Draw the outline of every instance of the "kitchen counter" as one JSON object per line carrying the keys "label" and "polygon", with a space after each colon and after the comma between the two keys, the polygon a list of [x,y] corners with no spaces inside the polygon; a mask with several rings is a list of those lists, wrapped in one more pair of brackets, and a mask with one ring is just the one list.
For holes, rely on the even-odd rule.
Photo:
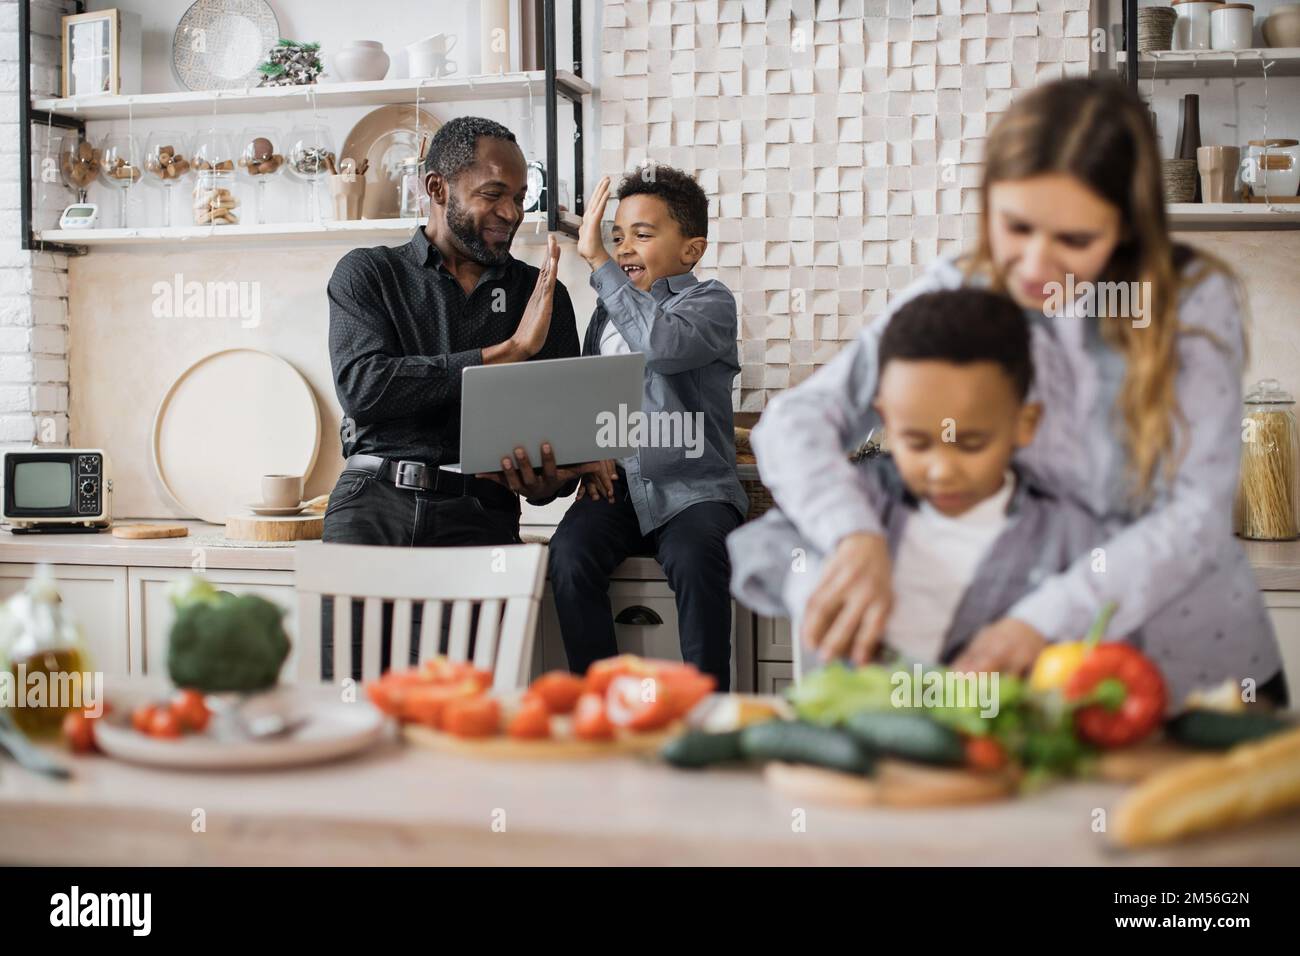
{"label": "kitchen counter", "polygon": [[[138,540],[115,538],[108,530],[96,533],[15,535],[8,529],[0,530],[0,563],[8,562],[147,567],[192,567],[195,561],[194,548],[204,548],[203,558],[208,568],[248,570],[293,570],[293,547],[243,547],[211,542],[223,534],[222,526],[196,521],[157,521],[152,523],[184,524],[190,532],[187,537]],[[118,524],[151,523],[151,519],[118,519]]]}
{"label": "kitchen counter", "polygon": [[1276,542],[1243,540],[1242,544],[1257,578],[1258,586],[1264,591],[1300,591],[1300,540]]}
{"label": "kitchen counter", "polygon": [[[444,755],[389,740],[359,758],[315,767],[251,773],[178,773],[134,767],[101,756],[73,758],[75,783],[60,783],[0,762],[0,863],[71,865],[530,865],[691,864],[978,865],[1294,865],[1300,861],[1300,815],[1294,814],[1168,848],[1121,853],[1092,829],[1098,808],[1112,808],[1123,788],[1100,784],[1063,784],[1024,798],[979,807],[917,810],[819,808],[769,790],[755,770],[683,772],[643,759],[621,758],[572,762],[509,762]],[[206,832],[193,833],[195,807],[204,809]]]}

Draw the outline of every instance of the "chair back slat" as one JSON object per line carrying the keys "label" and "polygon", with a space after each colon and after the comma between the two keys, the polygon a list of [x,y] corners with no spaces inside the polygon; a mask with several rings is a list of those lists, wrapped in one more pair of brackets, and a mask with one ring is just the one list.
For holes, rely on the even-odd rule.
{"label": "chair back slat", "polygon": [[459,662],[468,662],[470,646],[470,627],[473,610],[473,603],[468,600],[457,600],[452,604],[451,612],[448,651],[447,655],[451,660]]}
{"label": "chair back slat", "polygon": [[475,666],[483,670],[494,671],[498,640],[500,633],[501,618],[504,602],[499,599],[486,599],[479,606],[479,614],[475,637],[473,657]]}
{"label": "chair back slat", "polygon": [[419,662],[423,663],[439,655],[442,626],[444,614],[444,602],[436,600],[423,601]]}
{"label": "chair back slat", "polygon": [[393,602],[392,635],[390,666],[396,669],[409,667],[411,642],[413,638],[412,603],[411,599],[399,599]]}

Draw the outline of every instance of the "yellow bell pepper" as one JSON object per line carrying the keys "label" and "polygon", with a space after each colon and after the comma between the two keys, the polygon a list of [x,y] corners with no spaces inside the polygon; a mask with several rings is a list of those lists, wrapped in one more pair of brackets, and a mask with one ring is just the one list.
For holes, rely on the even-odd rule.
{"label": "yellow bell pepper", "polygon": [[1094,621],[1085,640],[1078,642],[1061,643],[1050,645],[1041,652],[1036,660],[1030,676],[1030,690],[1037,692],[1061,691],[1089,653],[1103,635],[1117,606],[1112,602],[1103,607]]}

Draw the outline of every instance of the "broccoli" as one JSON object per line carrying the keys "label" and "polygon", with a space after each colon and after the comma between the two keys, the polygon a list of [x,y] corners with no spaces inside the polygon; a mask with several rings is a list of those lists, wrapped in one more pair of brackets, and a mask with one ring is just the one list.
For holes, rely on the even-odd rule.
{"label": "broccoli", "polygon": [[168,672],[175,686],[209,692],[248,692],[268,689],[276,684],[280,670],[289,652],[289,641],[282,625],[283,610],[264,598],[254,595],[233,595],[207,586],[175,591],[172,598],[177,612],[171,628],[168,656]]}

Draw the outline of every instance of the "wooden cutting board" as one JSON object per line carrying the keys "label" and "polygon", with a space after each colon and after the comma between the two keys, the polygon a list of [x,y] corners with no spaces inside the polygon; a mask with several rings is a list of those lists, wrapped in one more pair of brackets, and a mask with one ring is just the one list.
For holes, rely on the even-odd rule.
{"label": "wooden cutting board", "polygon": [[275,517],[251,515],[228,516],[225,525],[225,537],[233,541],[277,542],[321,539],[323,532],[323,514],[300,514],[286,517]]}
{"label": "wooden cutting board", "polygon": [[610,741],[591,741],[576,739],[571,734],[567,718],[555,716],[551,721],[553,735],[550,739],[524,740],[501,735],[495,737],[474,739],[456,737],[419,724],[404,724],[403,731],[408,742],[445,753],[478,758],[509,760],[584,760],[656,753],[671,739],[681,733],[681,725],[675,725],[654,733],[621,733]]}
{"label": "wooden cutting board", "polygon": [[1009,798],[1015,793],[1016,779],[1011,772],[979,773],[964,770],[934,767],[894,760],[882,760],[877,765],[876,772],[871,778],[817,767],[774,762],[766,765],[763,776],[768,785],[787,796],[820,804],[843,806],[886,806],[902,808],[934,807],[988,802]]}
{"label": "wooden cutting board", "polygon": [[152,524],[139,523],[135,524],[114,525],[111,532],[113,537],[132,540],[139,539],[154,539],[184,537],[188,535],[188,530],[185,525],[177,524],[158,523]]}

